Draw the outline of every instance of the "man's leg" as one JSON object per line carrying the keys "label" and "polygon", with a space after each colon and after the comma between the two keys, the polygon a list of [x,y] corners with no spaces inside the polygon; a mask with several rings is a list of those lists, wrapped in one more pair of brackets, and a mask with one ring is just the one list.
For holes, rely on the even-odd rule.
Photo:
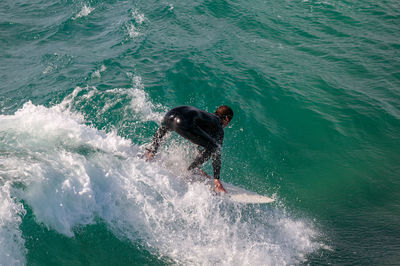
{"label": "man's leg", "polygon": [[193,170],[200,167],[203,164],[210,159],[211,155],[216,151],[218,147],[215,142],[209,135],[196,125],[178,124],[175,130],[178,134],[187,139],[193,143],[198,145],[204,148],[189,167],[188,170],[192,171]]}
{"label": "man's leg", "polygon": [[213,150],[209,148],[205,148],[194,160],[188,168],[189,171],[192,171],[199,168],[203,164],[211,157],[212,153]]}

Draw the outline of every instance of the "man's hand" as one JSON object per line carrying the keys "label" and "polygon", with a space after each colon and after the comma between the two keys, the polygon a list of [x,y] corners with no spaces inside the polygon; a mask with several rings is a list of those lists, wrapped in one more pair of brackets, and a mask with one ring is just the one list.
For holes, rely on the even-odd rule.
{"label": "man's hand", "polygon": [[152,160],[154,156],[153,152],[152,152],[149,150],[147,150],[144,156],[146,159],[146,161],[151,161]]}
{"label": "man's hand", "polygon": [[[216,192],[222,192],[227,193],[227,192],[223,187],[222,183],[218,180],[220,179],[214,179],[215,188]],[[208,178],[212,179],[210,178],[213,178],[207,174],[207,173],[202,170],[200,170],[200,173]]]}
{"label": "man's hand", "polygon": [[222,183],[218,180],[220,179],[214,179],[214,183],[216,187],[216,191],[218,192],[222,192],[227,193],[227,191],[223,188]]}

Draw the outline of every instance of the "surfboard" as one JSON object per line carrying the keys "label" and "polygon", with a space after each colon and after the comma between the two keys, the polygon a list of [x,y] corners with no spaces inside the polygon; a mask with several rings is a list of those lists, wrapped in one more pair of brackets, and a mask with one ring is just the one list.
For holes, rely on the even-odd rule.
{"label": "surfboard", "polygon": [[[227,197],[231,200],[235,202],[241,203],[252,204],[271,203],[276,200],[265,195],[261,195],[255,192],[249,191],[245,189],[226,182],[220,181],[227,192],[228,193],[222,193],[223,196]],[[185,178],[190,182],[202,182],[206,180],[206,182],[210,187],[211,189],[215,191],[215,187],[214,185],[213,178],[203,172],[203,174],[197,175],[191,175]],[[204,179],[205,176],[209,178]]]}
{"label": "surfboard", "polygon": [[256,193],[225,182],[220,182],[224,185],[223,186],[227,192],[226,195],[233,201],[240,203],[254,204],[261,203],[270,203],[275,201],[274,199],[267,196],[264,196]]}

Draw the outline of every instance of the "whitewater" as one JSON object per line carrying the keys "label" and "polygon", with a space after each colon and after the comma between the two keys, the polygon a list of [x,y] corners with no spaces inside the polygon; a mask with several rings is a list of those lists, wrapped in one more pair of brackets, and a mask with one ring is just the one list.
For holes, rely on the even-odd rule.
{"label": "whitewater", "polygon": [[[25,213],[24,205],[31,207],[37,223],[68,237],[74,237],[74,232],[78,228],[101,221],[119,238],[143,245],[148,249],[179,264],[213,265],[274,264],[290,264],[304,260],[306,255],[320,247],[320,243],[316,240],[318,233],[310,221],[293,217],[279,205],[243,205],[231,202],[225,198],[213,195],[203,182],[186,183],[184,171],[190,161],[183,156],[190,148],[188,143],[167,145],[158,161],[151,163],[140,158],[143,148],[119,136],[114,132],[105,132],[91,127],[80,113],[75,111],[73,106],[83,99],[94,97],[98,91],[94,88],[84,88],[77,87],[62,103],[48,107],[26,103],[14,115],[0,115],[1,179],[1,201],[6,203],[1,205],[0,257],[3,265],[21,265],[26,264],[24,243],[19,226]],[[145,121],[159,122],[163,114],[153,111],[144,91],[138,87],[124,90],[111,90],[105,93],[127,95],[131,97],[130,109]]]}

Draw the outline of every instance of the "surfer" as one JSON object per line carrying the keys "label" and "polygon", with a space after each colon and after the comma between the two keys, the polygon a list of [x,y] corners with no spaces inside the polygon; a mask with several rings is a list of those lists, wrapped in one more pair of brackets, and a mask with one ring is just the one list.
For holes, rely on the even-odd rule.
{"label": "surfer", "polygon": [[188,168],[189,171],[198,172],[210,178],[205,172],[199,168],[212,157],[212,162],[214,177],[214,181],[217,191],[226,192],[220,181],[221,157],[221,151],[224,134],[224,128],[229,125],[233,117],[233,110],[224,104],[217,109],[215,113],[210,113],[191,106],[181,106],[171,109],[164,117],[161,125],[154,135],[152,143],[145,154],[146,160],[151,160],[157,152],[163,138],[168,132],[173,131],[197,145],[203,148],[195,159]]}

